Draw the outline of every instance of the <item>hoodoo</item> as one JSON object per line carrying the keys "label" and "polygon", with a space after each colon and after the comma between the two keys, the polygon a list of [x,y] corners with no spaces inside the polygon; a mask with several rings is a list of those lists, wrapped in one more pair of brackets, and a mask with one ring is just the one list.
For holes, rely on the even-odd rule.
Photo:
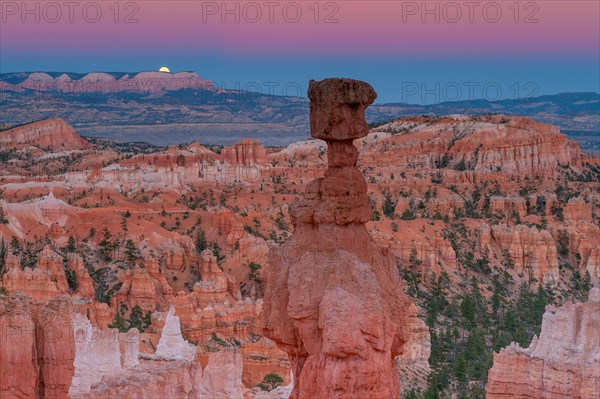
{"label": "hoodoo", "polygon": [[377,96],[370,84],[348,79],[327,79],[319,82],[311,81],[309,86],[311,135],[327,142],[328,168],[323,177],[309,183],[303,198],[292,206],[290,212],[295,229],[292,239],[270,253],[271,260],[262,318],[263,332],[289,355],[294,375],[294,387],[291,398],[398,398],[400,387],[393,361],[394,357],[403,353],[410,338],[410,325],[423,322],[416,318],[417,308],[403,291],[403,286],[391,257],[372,242],[364,224],[371,218],[366,181],[356,166],[358,153],[352,141],[367,136],[368,129],[365,119],[365,110]]}

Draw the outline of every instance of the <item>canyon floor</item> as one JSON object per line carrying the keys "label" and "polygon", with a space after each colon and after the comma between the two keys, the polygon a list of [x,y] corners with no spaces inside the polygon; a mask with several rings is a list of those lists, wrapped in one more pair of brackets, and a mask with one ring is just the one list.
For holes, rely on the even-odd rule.
{"label": "canyon floor", "polygon": [[[313,139],[270,148],[248,138],[227,146],[192,144],[163,147],[83,138],[63,119],[48,119],[0,131],[0,332],[0,397],[81,398],[288,398],[294,379],[287,353],[264,335],[263,300],[274,262],[302,257],[294,248],[294,225],[290,211],[314,179],[326,175],[328,152],[325,142]],[[600,283],[600,157],[584,151],[556,127],[521,117],[497,115],[474,116],[456,115],[441,117],[405,117],[371,128],[367,136],[354,141],[358,154],[357,168],[366,179],[368,214],[365,238],[347,237],[346,248],[362,248],[367,237],[394,263],[384,271],[399,276],[418,320],[404,321],[404,350],[394,359],[402,398],[485,398],[529,398],[600,398],[600,355],[597,287]],[[341,178],[332,190],[351,197],[354,188]],[[511,370],[527,371],[544,378],[514,379]],[[555,353],[546,349],[554,344],[564,349]],[[316,218],[328,216],[326,205]],[[326,263],[328,259],[315,257],[313,263]],[[349,298],[344,308],[356,309]]]}

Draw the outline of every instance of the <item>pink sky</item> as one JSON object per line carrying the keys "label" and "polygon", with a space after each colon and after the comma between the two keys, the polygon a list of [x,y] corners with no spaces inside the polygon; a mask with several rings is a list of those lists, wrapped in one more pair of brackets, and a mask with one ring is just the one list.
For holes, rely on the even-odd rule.
{"label": "pink sky", "polygon": [[[21,2],[2,2],[2,32],[0,43],[5,50],[33,51],[37,50],[113,52],[148,50],[216,51],[233,54],[280,55],[327,54],[396,56],[403,53],[424,55],[436,53],[472,55],[507,53],[520,54],[537,54],[570,53],[597,56],[600,45],[600,1],[554,1],[518,2],[518,16],[513,1],[473,2],[470,9],[466,1],[447,2],[347,1],[319,2],[319,15],[315,15],[314,1],[272,2],[272,22],[269,21],[269,6],[266,1],[248,2],[227,2],[228,7],[239,11],[223,16],[222,2],[180,1],[154,1],[120,2],[119,14],[115,15],[114,1],[78,2],[70,23],[68,7],[61,7],[61,17],[57,16],[56,7],[48,2],[28,2],[26,8],[34,13],[26,14]],[[423,15],[423,4],[432,9],[437,6],[440,12]],[[88,22],[96,18],[96,4],[103,12],[97,23]],[[492,22],[499,8],[502,14],[496,23]],[[135,23],[123,23],[130,13]],[[327,16],[338,22],[324,23]],[[298,9],[303,13],[292,23]],[[469,22],[469,10],[473,11],[473,19]],[[263,15],[256,18],[257,7]],[[456,19],[458,10],[462,15]]]}

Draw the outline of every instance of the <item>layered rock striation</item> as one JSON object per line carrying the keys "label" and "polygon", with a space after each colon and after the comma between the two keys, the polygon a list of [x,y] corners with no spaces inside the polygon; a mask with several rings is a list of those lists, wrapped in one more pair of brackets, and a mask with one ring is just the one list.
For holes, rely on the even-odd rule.
{"label": "layered rock striation", "polygon": [[2,370],[0,374],[0,398],[38,398],[67,399],[74,372],[75,349],[70,302],[67,297],[61,297],[50,301],[46,304],[34,302],[23,294],[18,293],[9,297],[0,295],[0,365]]}
{"label": "layered rock striation", "polygon": [[397,398],[400,392],[399,381],[394,365],[394,357],[405,352],[417,319],[415,306],[403,292],[403,286],[391,258],[371,240],[365,225],[371,216],[366,181],[356,167],[358,152],[352,140],[367,136],[368,130],[364,116],[365,108],[374,101],[376,94],[369,84],[348,79],[328,79],[319,82],[311,81],[309,87],[312,136],[327,141],[328,168],[323,178],[317,179],[309,184],[302,200],[294,204],[290,212],[295,231],[291,241],[272,251],[262,321],[264,333],[289,355],[295,379],[291,398]]}
{"label": "layered rock striation", "polygon": [[57,152],[62,151],[78,150],[90,148],[93,145],[78,135],[75,130],[67,122],[62,119],[48,119],[7,130],[0,135],[0,144],[3,149],[20,148],[28,146],[32,146]]}
{"label": "layered rock striation", "polygon": [[35,301],[47,302],[47,301],[69,293],[69,288],[64,270],[62,257],[47,245],[40,253],[34,269],[29,268],[21,269],[19,258],[11,254],[7,254],[6,262],[7,272],[2,279],[3,285],[7,292],[12,294],[17,290],[29,296]]}
{"label": "layered rock striation", "polygon": [[266,164],[267,160],[265,148],[257,141],[248,138],[231,146],[224,147],[221,153],[221,157],[224,162],[230,165],[242,165],[246,166]]}
{"label": "layered rock striation", "polygon": [[560,166],[577,165],[582,161],[582,150],[555,126],[534,122],[529,119],[521,117],[498,115],[471,117],[457,115],[442,117],[408,117],[379,126],[373,130],[381,135],[392,134],[375,145],[367,146],[363,159],[365,165],[390,166],[428,169],[447,168],[462,172],[454,176],[450,173],[443,177],[450,179],[480,181],[492,178],[496,180],[502,175],[509,179],[556,176]]}
{"label": "layered rock striation", "polygon": [[568,302],[561,307],[547,306],[543,319],[540,337],[535,336],[528,348],[522,348],[515,342],[494,355],[494,363],[488,374],[488,383],[486,389],[488,399],[534,398],[539,399],[600,399],[600,287],[591,289],[588,302],[575,304]]}

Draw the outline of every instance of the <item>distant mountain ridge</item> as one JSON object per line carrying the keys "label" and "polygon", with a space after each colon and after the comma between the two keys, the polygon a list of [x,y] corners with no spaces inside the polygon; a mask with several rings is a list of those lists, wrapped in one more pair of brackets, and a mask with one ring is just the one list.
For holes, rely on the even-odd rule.
{"label": "distant mountain ridge", "polygon": [[184,89],[201,89],[217,91],[212,82],[201,78],[196,72],[187,72],[169,73],[153,71],[145,71],[136,73],[117,73],[95,72],[84,74],[35,72],[27,74],[7,74],[6,79],[0,79],[0,88],[4,91],[22,92],[28,90],[45,92],[72,93],[78,94],[83,93],[117,93],[121,92],[144,93],[155,93],[165,91],[172,91]]}
{"label": "distant mountain ridge", "polygon": [[[31,74],[40,72],[14,72],[12,73],[8,73],[0,74],[0,80],[4,82],[16,85],[26,80]],[[90,73],[63,72],[42,72],[48,75],[55,79],[63,75],[67,75],[73,80],[78,80],[84,77]],[[134,75],[138,72],[103,72],[116,77],[114,78],[119,79],[126,75]]]}
{"label": "distant mountain ridge", "polygon": [[[422,106],[431,110],[431,111],[448,109],[483,110],[496,111],[499,109],[506,109],[521,110],[522,112],[534,110],[538,112],[543,111],[556,111],[561,114],[578,114],[585,115],[589,112],[600,112],[600,94],[593,92],[576,92],[574,93],[561,93],[553,95],[545,95],[534,97],[526,97],[519,99],[508,99],[493,101],[482,99],[456,101],[452,102],[448,101],[432,105],[428,105]],[[384,105],[411,106],[415,106],[408,104],[384,104]]]}
{"label": "distant mountain ridge", "polygon": [[[221,90],[194,72],[167,73],[155,72],[112,72],[108,73],[34,72],[0,74],[0,124],[14,125],[49,118],[64,118],[85,136],[94,136],[125,141],[144,141],[159,145],[198,141],[214,144],[231,144],[245,137],[257,138],[267,145],[284,145],[309,137],[308,114],[308,99],[301,97],[277,96],[238,90]],[[439,115],[462,114],[471,115],[497,113],[530,117],[534,120],[555,125],[576,139],[584,137],[580,142],[586,151],[600,151],[600,94],[593,92],[548,95],[511,100],[488,101],[482,99],[470,101],[445,102],[429,105],[398,103],[375,104],[367,109],[367,120],[372,123],[380,123],[411,115]]]}

